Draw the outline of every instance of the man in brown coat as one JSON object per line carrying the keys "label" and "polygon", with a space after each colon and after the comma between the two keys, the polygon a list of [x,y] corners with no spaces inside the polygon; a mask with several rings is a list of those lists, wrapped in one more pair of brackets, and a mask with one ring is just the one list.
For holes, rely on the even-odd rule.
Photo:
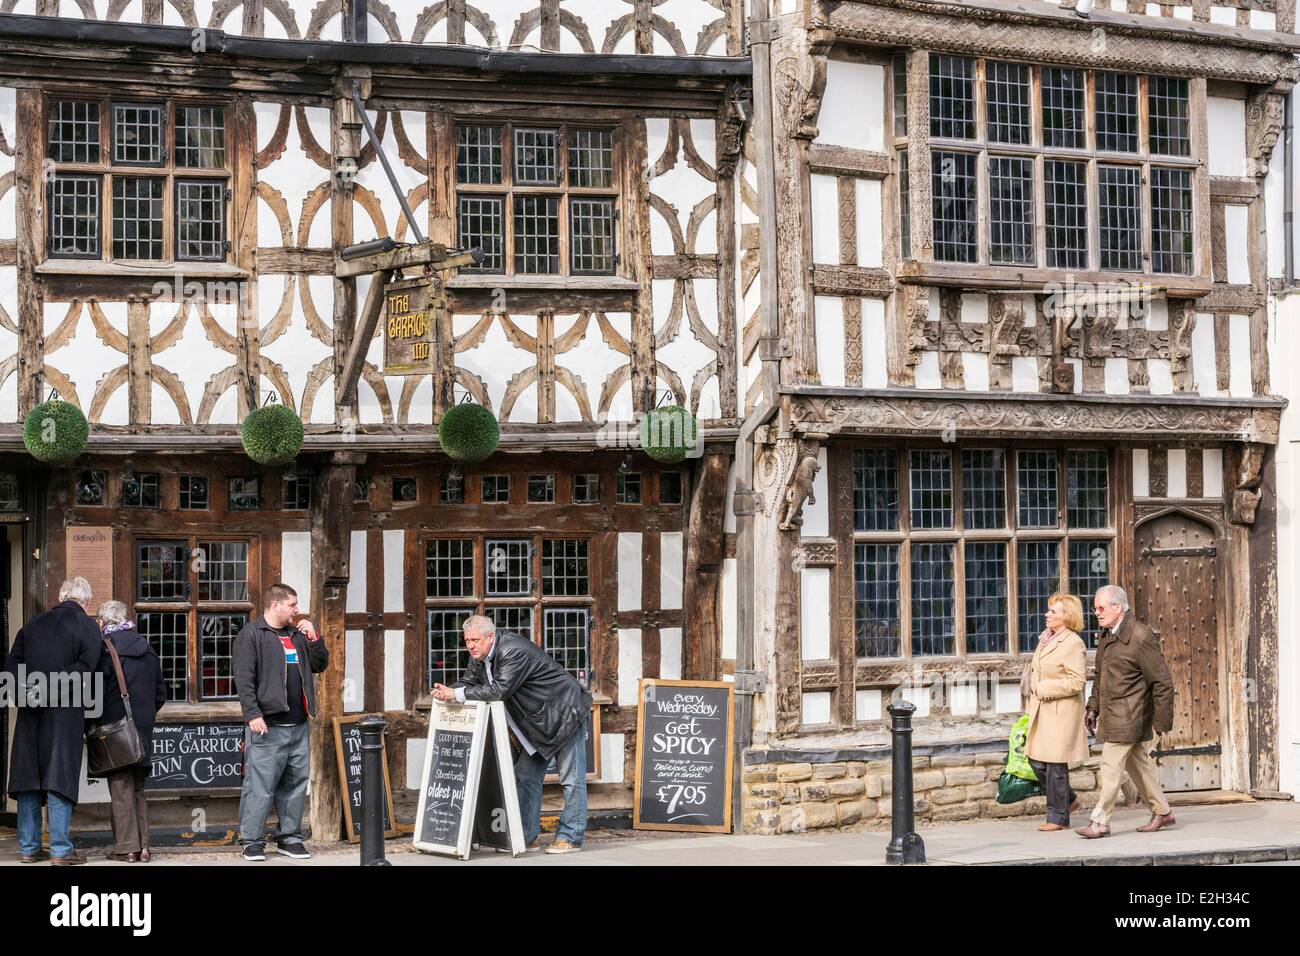
{"label": "man in brown coat", "polygon": [[1088,839],[1110,836],[1109,822],[1125,769],[1152,810],[1151,821],[1137,828],[1141,832],[1155,832],[1176,822],[1158,782],[1158,772],[1147,745],[1155,734],[1164,734],[1173,728],[1173,685],[1157,636],[1130,613],[1127,595],[1122,588],[1109,584],[1096,592],[1093,609],[1105,631],[1099,643],[1093,689],[1086,706],[1085,724],[1103,745],[1099,798],[1088,825],[1075,831]]}

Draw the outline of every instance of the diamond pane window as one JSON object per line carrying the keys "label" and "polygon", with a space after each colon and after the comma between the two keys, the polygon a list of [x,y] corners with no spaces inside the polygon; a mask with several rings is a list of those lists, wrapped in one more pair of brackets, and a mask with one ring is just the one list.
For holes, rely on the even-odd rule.
{"label": "diamond pane window", "polygon": [[432,598],[459,597],[473,596],[474,592],[474,539],[438,539],[428,540],[426,552],[426,596]]}
{"label": "diamond pane window", "polygon": [[137,630],[145,638],[159,655],[168,701],[185,701],[187,697],[188,675],[188,613],[166,611],[162,612],[141,612],[136,614]]}
{"label": "diamond pane window", "polygon": [[178,167],[207,169],[223,168],[226,164],[225,125],[225,109],[218,106],[178,107],[176,109],[176,163]]}
{"label": "diamond pane window", "polygon": [[161,104],[129,103],[116,103],[112,105],[113,121],[113,160],[115,164],[142,166],[162,166],[164,161],[164,142],[163,131],[167,108]]}
{"label": "diamond pane window", "polygon": [[930,73],[929,92],[931,137],[970,139],[975,137],[975,110],[974,89],[975,61],[970,58],[931,53],[930,58]]}
{"label": "diamond pane window", "polygon": [[1006,653],[1008,633],[1006,544],[1002,542],[967,542],[965,546],[965,579],[966,645],[967,653]]}
{"label": "diamond pane window", "polygon": [[1053,528],[1058,526],[1058,477],[1056,452],[1051,450],[1021,451],[1017,455],[1018,524],[1023,528]]}
{"label": "diamond pane window", "polygon": [[548,596],[566,596],[585,595],[589,593],[588,565],[588,544],[586,540],[563,539],[545,539],[542,544],[542,594]]}
{"label": "diamond pane window", "polygon": [[962,453],[963,471],[963,518],[966,529],[997,529],[1006,527],[1006,507],[1004,453],[1001,449],[967,449]]}
{"label": "diamond pane window", "polygon": [[1086,144],[1085,87],[1083,71],[1075,69],[1044,67],[1042,73],[1043,145],[1050,148],[1084,148]]}
{"label": "diamond pane window", "polygon": [[513,208],[515,252],[514,261],[516,272],[524,274],[557,274],[560,270],[558,196],[515,196]]}
{"label": "diamond pane window", "polygon": [[[1111,583],[1110,544],[1108,540],[1093,540],[1071,539],[1068,546],[1068,576],[1070,592],[1080,597],[1086,607],[1090,606],[1091,598],[1099,588]],[[1080,635],[1089,649],[1096,647],[1101,628],[1094,614],[1088,613],[1085,617],[1085,626]]]}
{"label": "diamond pane window", "polygon": [[990,261],[995,264],[1021,264],[1032,265],[1035,261],[1034,185],[1033,180],[1034,160],[1027,158],[990,156],[988,162],[990,246]]}
{"label": "diamond pane window", "polygon": [[1032,653],[1037,645],[1037,636],[1045,626],[1045,614],[1049,597],[1058,589],[1060,580],[1059,541],[1020,541],[1017,546],[1017,580],[1018,648],[1021,653]]}
{"label": "diamond pane window", "polygon": [[589,642],[589,611],[585,608],[546,608],[544,612],[543,635],[543,649],[555,659],[565,670],[585,687],[588,683],[590,651]]}
{"label": "diamond pane window", "polygon": [[612,188],[614,178],[613,167],[613,134],[611,130],[574,129],[570,134],[568,174],[570,186],[586,188]]}
{"label": "diamond pane window", "polygon": [[1141,169],[1131,166],[1108,166],[1097,165],[1099,203],[1101,268],[1135,272],[1140,269],[1142,250],[1140,192]]}
{"label": "diamond pane window", "polygon": [[902,256],[906,258],[911,256],[910,233],[910,172],[908,154],[908,149],[898,150],[897,173],[900,223],[900,245]]}
{"label": "diamond pane window", "polygon": [[136,584],[136,600],[143,602],[162,602],[183,601],[188,599],[187,577],[188,569],[186,542],[174,541],[140,542],[137,546]]}
{"label": "diamond pane window", "polygon": [[248,573],[248,543],[243,541],[209,541],[198,544],[202,557],[198,565],[198,597],[199,601],[244,602],[249,600]]}
{"label": "diamond pane window", "polygon": [[1127,152],[1138,152],[1138,79],[1135,75],[1104,72],[1098,72],[1095,77],[1096,89],[1096,110],[1097,148],[1104,151]]}
{"label": "diamond pane window", "polygon": [[57,162],[94,164],[100,161],[101,138],[100,123],[100,104],[92,101],[56,100],[48,104],[47,158]]}
{"label": "diamond pane window", "polygon": [[233,649],[235,638],[248,621],[247,613],[199,613],[200,642],[201,700],[233,699],[236,695],[233,668]]}
{"label": "diamond pane window", "polygon": [[857,657],[898,657],[902,652],[899,595],[899,546],[894,544],[871,544],[857,543],[854,548],[854,605],[855,651]]}
{"label": "diamond pane window", "polygon": [[532,542],[528,539],[489,539],[485,545],[486,593],[490,596],[520,596],[532,593]]}
{"label": "diamond pane window", "polygon": [[1108,456],[1105,450],[1073,451],[1067,453],[1066,461],[1067,483],[1067,515],[1070,528],[1101,528],[1109,526],[1108,498]]}
{"label": "diamond pane window", "polygon": [[912,542],[910,568],[911,576],[912,652],[914,656],[952,655],[955,649],[954,604],[954,544]]}
{"label": "diamond pane window", "polygon": [[458,223],[459,245],[465,249],[479,248],[484,255],[479,265],[463,267],[488,272],[501,272],[504,268],[503,242],[504,232],[504,200],[499,197],[484,197],[476,196],[459,196],[458,205]]}
{"label": "diamond pane window", "polygon": [[193,261],[219,261],[224,257],[226,241],[225,236],[225,184],[221,182],[184,180],[176,182],[176,239],[178,259]]}
{"label": "diamond pane window", "polygon": [[859,531],[880,531],[897,529],[899,520],[899,503],[897,453],[892,449],[854,449],[853,458],[854,530]]}
{"label": "diamond pane window", "polygon": [[913,528],[933,529],[953,527],[953,500],[951,451],[943,450],[912,450],[910,457],[911,509]]}
{"label": "diamond pane window", "polygon": [[157,260],[163,258],[163,229],[164,179],[151,177],[114,177],[113,182],[113,255],[115,259]]}
{"label": "diamond pane window", "polygon": [[1193,211],[1191,176],[1191,170],[1151,167],[1152,266],[1153,272],[1183,274],[1190,274],[1193,270]]}
{"label": "diamond pane window", "polygon": [[1190,156],[1190,107],[1188,79],[1182,78],[1151,76],[1148,80],[1149,146],[1150,153],[1173,156]]}
{"label": "diamond pane window", "polygon": [[893,95],[893,132],[895,137],[905,137],[907,133],[907,58],[905,54],[897,54],[892,59]]}
{"label": "diamond pane window", "polygon": [[976,173],[977,157],[973,154],[934,150],[932,154],[932,192],[934,256],[938,261],[975,262],[978,254]]}
{"label": "diamond pane window", "polygon": [[101,254],[100,243],[100,178],[96,176],[75,176],[59,175],[51,179],[48,188],[48,249],[52,257],[97,257]]}
{"label": "diamond pane window", "polygon": [[1088,232],[1087,163],[1044,159],[1044,186],[1047,265],[1052,268],[1086,268],[1088,264]]}
{"label": "diamond pane window", "polygon": [[558,132],[553,129],[540,129],[518,128],[514,130],[514,182],[519,185],[553,185],[559,182],[559,145]]}
{"label": "diamond pane window", "polygon": [[502,183],[502,132],[500,127],[484,126],[462,126],[458,126],[457,151],[457,182],[461,184],[486,184],[493,185]]}
{"label": "diamond pane window", "polygon": [[155,473],[142,473],[123,478],[123,503],[124,507],[155,509],[160,507],[159,486],[159,475]]}
{"label": "diamond pane window", "polygon": [[615,220],[614,201],[610,199],[591,199],[572,197],[570,201],[570,228],[571,266],[573,274],[608,274],[613,272],[616,260],[614,244],[614,224]]}
{"label": "diamond pane window", "polygon": [[429,660],[429,683],[431,687],[438,682],[449,687],[463,676],[468,667],[470,656],[463,642],[463,627],[467,619],[475,613],[474,609],[439,609],[428,610]]}
{"label": "diamond pane window", "polygon": [[1030,67],[1025,64],[990,61],[986,64],[986,82],[988,138],[990,142],[1029,145],[1031,132],[1030,97]]}

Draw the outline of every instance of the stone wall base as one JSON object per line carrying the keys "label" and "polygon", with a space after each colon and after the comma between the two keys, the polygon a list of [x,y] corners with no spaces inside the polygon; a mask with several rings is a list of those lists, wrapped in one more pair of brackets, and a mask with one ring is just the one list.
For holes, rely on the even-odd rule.
{"label": "stone wall base", "polygon": [[[744,767],[744,832],[760,834],[792,833],[831,828],[886,828],[890,825],[892,765],[888,759],[866,762],[847,761],[827,763],[763,763]],[[1006,763],[1006,751],[913,757],[913,783],[917,826],[983,818],[1002,818],[1046,815],[1046,798],[1039,795],[1009,806],[996,803],[997,781]],[[1084,811],[1092,808],[1097,800],[1100,747],[1069,776]],[[1127,782],[1118,802],[1122,805],[1134,795]],[[1083,813],[1077,825],[1087,823]]]}

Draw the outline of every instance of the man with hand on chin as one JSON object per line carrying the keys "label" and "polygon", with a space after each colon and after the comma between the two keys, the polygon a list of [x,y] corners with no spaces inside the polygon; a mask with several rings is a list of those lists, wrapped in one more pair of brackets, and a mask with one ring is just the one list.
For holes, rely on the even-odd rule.
{"label": "man with hand on chin", "polygon": [[240,841],[245,847],[243,856],[246,861],[265,861],[266,819],[273,802],[278,823],[273,837],[279,854],[296,859],[310,859],[301,837],[302,814],[309,774],[308,720],[317,715],[313,674],[326,670],[329,652],[314,626],[306,618],[292,624],[299,612],[297,592],[285,583],[275,583],[265,593],[263,616],[246,625],[235,638],[233,653],[234,680],[246,724],[244,777],[240,802]]}

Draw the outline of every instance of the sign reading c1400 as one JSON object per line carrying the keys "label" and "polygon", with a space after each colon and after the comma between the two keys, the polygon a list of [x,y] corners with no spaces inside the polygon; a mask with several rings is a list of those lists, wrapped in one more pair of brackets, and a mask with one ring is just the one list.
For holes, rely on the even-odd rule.
{"label": "sign reading c1400", "polygon": [[385,374],[418,375],[428,374],[434,371],[435,351],[434,344],[441,307],[440,286],[435,278],[391,283],[385,291],[385,303],[384,338]]}

